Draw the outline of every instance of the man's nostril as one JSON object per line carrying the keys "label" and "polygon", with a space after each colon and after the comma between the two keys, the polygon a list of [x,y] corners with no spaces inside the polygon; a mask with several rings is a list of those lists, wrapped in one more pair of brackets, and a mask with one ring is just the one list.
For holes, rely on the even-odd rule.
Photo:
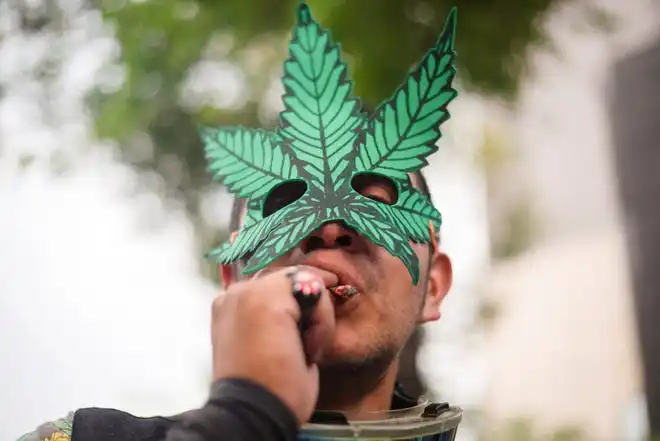
{"label": "man's nostril", "polygon": [[349,235],[342,235],[332,240],[325,241],[327,240],[320,236],[312,236],[308,238],[306,242],[304,247],[306,253],[326,248],[336,248],[347,247],[351,246],[353,242],[353,238]]}
{"label": "man's nostril", "polygon": [[338,246],[350,246],[352,242],[352,238],[348,235],[343,235],[339,237],[335,241]]}
{"label": "man's nostril", "polygon": [[321,237],[315,236],[311,236],[307,241],[307,252],[310,252],[324,247],[324,241]]}

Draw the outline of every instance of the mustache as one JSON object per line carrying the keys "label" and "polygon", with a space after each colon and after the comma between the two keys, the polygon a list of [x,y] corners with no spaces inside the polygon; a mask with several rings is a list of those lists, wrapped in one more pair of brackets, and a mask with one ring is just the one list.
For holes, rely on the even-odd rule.
{"label": "mustache", "polygon": [[[358,231],[342,221],[337,221],[344,234],[331,244],[326,243],[323,238],[313,232],[299,241],[296,246],[270,265],[254,273],[251,277],[259,277],[287,266],[305,265],[308,260],[314,260],[313,254],[329,251],[335,253],[339,252],[343,261],[342,266],[351,266],[360,276],[363,291],[373,291],[378,285],[378,280],[382,279],[384,275],[378,264],[379,257],[374,248],[378,247]],[[258,249],[261,244],[255,247],[252,251],[248,252],[238,259],[235,264],[237,271],[241,273]],[[342,242],[346,239],[350,242]]]}
{"label": "mustache", "polygon": [[[314,254],[327,252],[340,253],[341,264],[330,264],[329,267],[324,268],[325,264],[319,266],[333,272],[333,265],[340,276],[340,281],[343,276],[352,274],[358,277],[360,286],[355,288],[360,288],[361,293],[372,291],[378,286],[378,280],[382,279],[383,274],[378,269],[379,268],[377,257],[370,253],[356,252],[351,252],[343,250],[338,246],[333,248],[328,248],[318,249],[309,253],[297,255],[293,260],[293,265],[303,265],[315,262]],[[341,268],[348,267],[353,269],[346,274]],[[351,295],[348,291],[346,294]]]}

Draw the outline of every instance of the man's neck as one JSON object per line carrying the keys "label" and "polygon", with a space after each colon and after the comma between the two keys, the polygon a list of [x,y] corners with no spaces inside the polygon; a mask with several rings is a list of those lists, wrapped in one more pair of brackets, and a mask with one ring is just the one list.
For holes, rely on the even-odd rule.
{"label": "man's neck", "polygon": [[383,411],[389,411],[392,400],[398,368],[398,362],[394,361],[383,375],[378,376],[357,373],[342,372],[331,369],[326,371],[321,369],[319,397],[317,403],[317,410],[340,411],[352,420],[381,419]]}

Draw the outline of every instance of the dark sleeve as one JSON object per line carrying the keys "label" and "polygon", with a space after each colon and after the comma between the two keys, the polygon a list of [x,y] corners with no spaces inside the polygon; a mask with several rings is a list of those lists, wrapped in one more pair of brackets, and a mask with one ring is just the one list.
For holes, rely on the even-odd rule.
{"label": "dark sleeve", "polygon": [[212,386],[209,400],[203,408],[182,414],[180,420],[170,428],[165,441],[216,441],[220,440],[243,441],[295,441],[298,433],[297,419],[281,400],[261,386],[247,380],[236,379],[218,381]]}

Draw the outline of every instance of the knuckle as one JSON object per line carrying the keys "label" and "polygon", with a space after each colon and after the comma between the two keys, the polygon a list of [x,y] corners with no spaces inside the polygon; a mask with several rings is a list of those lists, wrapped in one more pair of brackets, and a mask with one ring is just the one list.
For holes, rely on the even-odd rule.
{"label": "knuckle", "polygon": [[218,315],[224,308],[226,301],[227,294],[223,293],[215,297],[212,303],[212,314],[214,317]]}
{"label": "knuckle", "polygon": [[231,292],[231,295],[238,311],[245,313],[252,313],[256,310],[262,310],[268,303],[268,296],[263,294],[265,294],[264,284],[257,281],[252,280],[243,282],[239,286],[237,285],[235,290]]}
{"label": "knuckle", "polygon": [[236,300],[242,296],[240,294],[243,289],[239,284],[235,284],[237,285],[233,285],[223,292],[222,292],[215,297],[212,303],[212,309],[214,313],[218,313],[225,309],[230,305],[236,302]]}
{"label": "knuckle", "polygon": [[246,282],[239,282],[232,285],[226,290],[225,294],[227,298],[232,299],[237,299],[242,297],[244,292],[248,290],[249,285],[250,281]]}
{"label": "knuckle", "polygon": [[215,315],[228,308],[243,316],[248,315],[253,315],[261,317],[267,316],[278,316],[291,313],[292,308],[296,308],[295,300],[291,292],[288,281],[283,283],[283,275],[279,272],[266,275],[262,278],[248,280],[234,284],[221,295],[215,298],[213,302],[213,310]]}
{"label": "knuckle", "polygon": [[239,303],[242,309],[248,311],[252,311],[264,308],[264,303],[266,303],[258,291],[254,289],[250,289],[243,292],[239,299]]}

